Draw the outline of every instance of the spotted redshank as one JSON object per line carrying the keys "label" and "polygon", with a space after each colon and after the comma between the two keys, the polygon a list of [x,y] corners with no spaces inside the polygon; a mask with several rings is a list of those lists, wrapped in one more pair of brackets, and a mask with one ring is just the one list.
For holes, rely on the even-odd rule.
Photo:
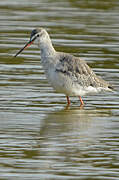
{"label": "spotted redshank", "polygon": [[93,71],[87,64],[86,62],[78,57],[76,57],[67,53],[59,52],[56,51],[53,46],[50,38],[48,33],[47,32],[44,28],[37,28],[37,29],[32,30],[29,42],[15,55],[15,57],[19,54],[25,49],[31,45],[34,41],[37,42],[39,49],[40,47],[41,53],[41,62],[48,80],[52,86],[57,92],[65,94],[67,99],[67,103],[68,107],[70,105],[70,101],[69,96],[78,96],[81,102],[80,106],[81,106],[85,105],[81,97],[88,94],[99,93],[103,91],[111,91],[114,89],[113,88],[109,83],[105,81],[101,78],[96,75]]}

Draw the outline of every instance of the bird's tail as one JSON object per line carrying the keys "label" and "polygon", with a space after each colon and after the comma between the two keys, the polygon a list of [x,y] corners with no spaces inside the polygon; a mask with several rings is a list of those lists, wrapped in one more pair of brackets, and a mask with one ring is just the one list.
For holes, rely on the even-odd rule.
{"label": "bird's tail", "polygon": [[112,85],[108,85],[108,91],[112,91],[111,92],[115,91],[114,87]]}

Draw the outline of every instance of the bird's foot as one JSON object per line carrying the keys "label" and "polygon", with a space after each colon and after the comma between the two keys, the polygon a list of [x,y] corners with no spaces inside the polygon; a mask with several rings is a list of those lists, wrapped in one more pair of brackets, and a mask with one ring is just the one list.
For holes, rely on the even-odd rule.
{"label": "bird's foot", "polygon": [[81,103],[80,106],[81,110],[84,106],[84,103],[80,95],[79,98]]}

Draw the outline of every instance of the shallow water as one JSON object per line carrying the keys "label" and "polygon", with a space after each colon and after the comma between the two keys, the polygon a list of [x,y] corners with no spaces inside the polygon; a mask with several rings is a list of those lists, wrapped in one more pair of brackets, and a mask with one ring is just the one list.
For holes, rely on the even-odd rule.
{"label": "shallow water", "polygon": [[[8,179],[12,180],[17,179],[71,179],[100,180],[104,179],[111,180],[119,180],[119,81],[119,56],[118,52],[119,46],[119,23],[118,19],[119,15],[119,1],[113,1],[107,2],[101,1],[88,1],[84,0],[80,1],[73,0],[61,1],[48,0],[44,1],[34,0],[6,0],[0,2],[0,95],[0,179]],[[45,27],[49,32],[56,50],[67,52],[85,59],[95,72],[106,80],[113,84],[116,90],[115,92],[84,97],[85,105],[84,109],[79,108],[80,104],[78,98],[71,98],[72,104],[70,108],[66,110],[66,99],[64,95],[56,93],[54,91],[47,81],[40,63],[40,50],[34,45],[27,49],[17,58],[13,58],[13,55],[28,41],[31,30],[38,26]]]}

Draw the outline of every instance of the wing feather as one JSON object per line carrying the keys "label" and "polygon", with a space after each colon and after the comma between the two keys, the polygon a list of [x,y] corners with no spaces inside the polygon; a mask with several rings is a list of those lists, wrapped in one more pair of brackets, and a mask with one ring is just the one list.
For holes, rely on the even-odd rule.
{"label": "wing feather", "polygon": [[96,75],[92,70],[87,64],[85,61],[77,57],[64,53],[60,54],[60,60],[56,67],[56,71],[60,73],[64,74],[64,76],[68,76],[72,79],[74,83],[78,83],[80,85],[84,87],[92,86],[93,87],[105,87],[103,88],[110,86],[108,83]]}

